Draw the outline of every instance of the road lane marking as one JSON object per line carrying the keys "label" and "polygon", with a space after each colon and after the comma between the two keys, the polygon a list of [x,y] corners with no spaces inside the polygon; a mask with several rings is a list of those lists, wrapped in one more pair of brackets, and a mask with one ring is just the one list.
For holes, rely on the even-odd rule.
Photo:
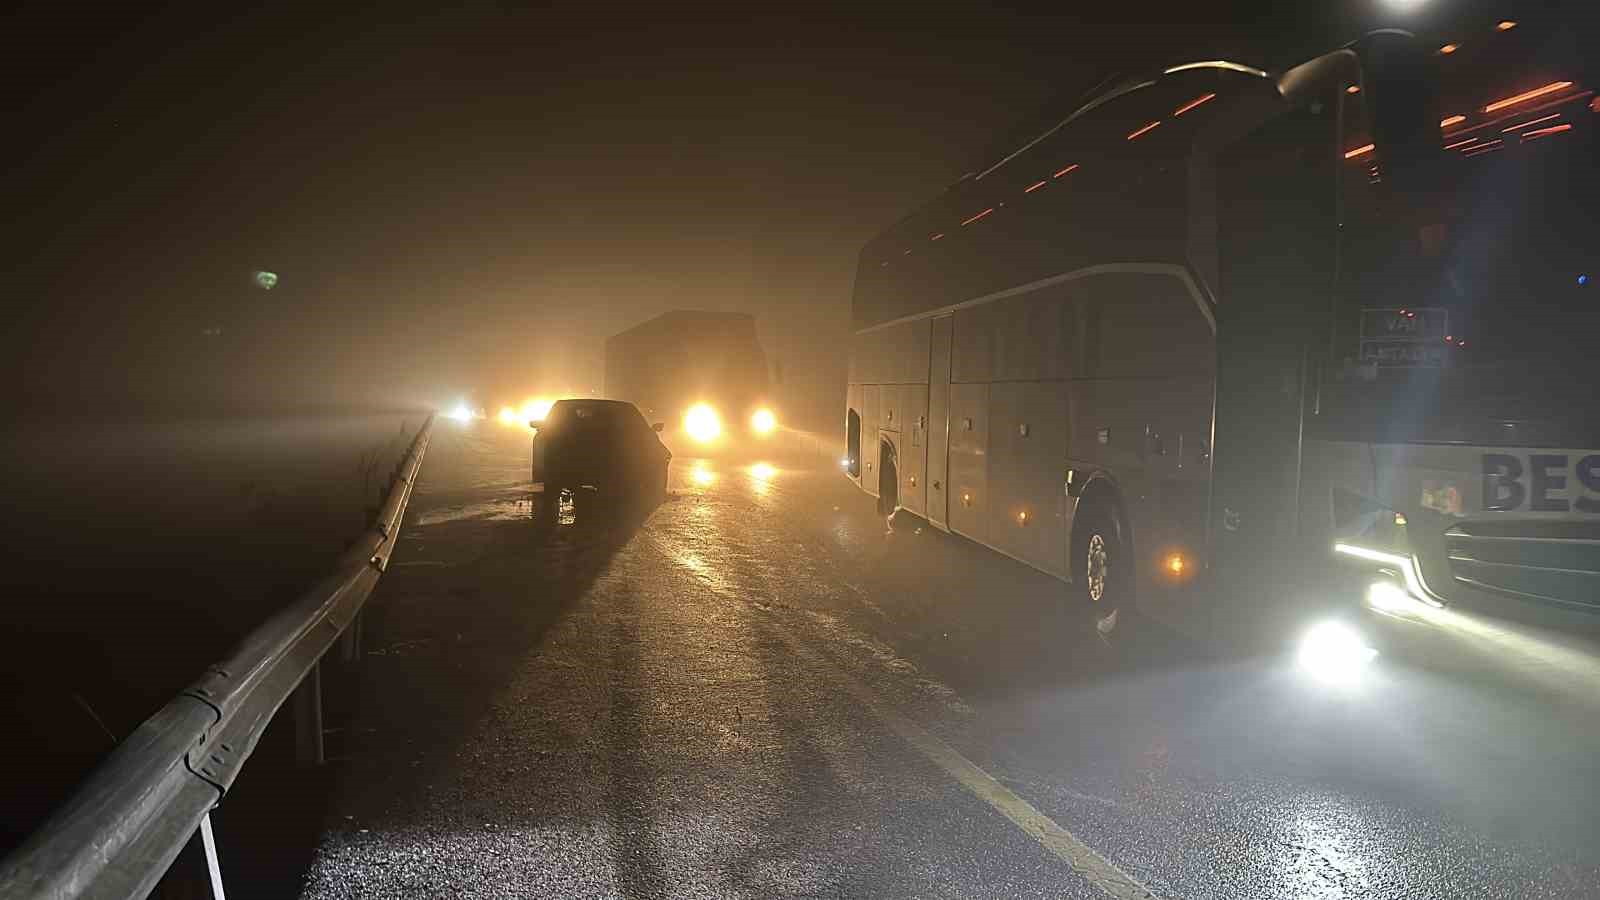
{"label": "road lane marking", "polygon": [[[797,656],[807,660],[847,692],[886,727],[974,795],[1002,815],[1069,866],[1088,883],[1114,900],[1159,900],[1157,895],[960,753],[943,740],[892,709],[875,692],[845,672],[821,652],[805,644],[767,607],[763,619]],[[676,551],[659,533],[648,535],[656,550],[719,596],[742,601],[750,599],[733,591],[720,574],[709,569],[697,556]]]}
{"label": "road lane marking", "polygon": [[772,627],[795,653],[815,663],[887,727],[974,795],[985,802],[1060,859],[1101,892],[1118,900],[1157,900],[1157,896],[1140,882],[1123,871],[941,739],[904,716],[888,708],[877,694],[803,644],[793,633],[774,618],[769,616]]}

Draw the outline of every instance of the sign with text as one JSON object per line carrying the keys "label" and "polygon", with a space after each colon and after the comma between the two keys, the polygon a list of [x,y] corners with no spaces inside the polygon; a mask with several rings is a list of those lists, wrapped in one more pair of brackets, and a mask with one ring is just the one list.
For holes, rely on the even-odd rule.
{"label": "sign with text", "polygon": [[1440,308],[1375,308],[1361,310],[1360,357],[1362,362],[1375,364],[1381,367],[1438,367],[1444,364],[1445,338],[1449,334],[1447,310]]}

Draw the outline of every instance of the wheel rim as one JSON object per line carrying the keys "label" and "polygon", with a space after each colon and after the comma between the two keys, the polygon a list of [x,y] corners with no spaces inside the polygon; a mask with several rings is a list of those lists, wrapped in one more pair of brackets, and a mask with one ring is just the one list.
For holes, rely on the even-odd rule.
{"label": "wheel rim", "polygon": [[1106,540],[1101,534],[1095,533],[1090,536],[1087,550],[1085,571],[1087,588],[1090,599],[1097,603],[1102,600],[1106,592],[1109,558]]}

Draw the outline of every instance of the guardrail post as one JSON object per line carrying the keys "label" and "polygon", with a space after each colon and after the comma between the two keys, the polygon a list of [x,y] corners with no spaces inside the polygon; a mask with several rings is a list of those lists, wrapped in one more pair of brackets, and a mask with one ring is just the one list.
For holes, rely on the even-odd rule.
{"label": "guardrail post", "polygon": [[296,737],[296,760],[299,764],[310,766],[320,765],[325,761],[321,687],[321,661],[312,666],[293,694]]}
{"label": "guardrail post", "polygon": [[362,627],[365,611],[357,613],[340,637],[340,658],[342,663],[348,664],[358,661],[362,652]]}

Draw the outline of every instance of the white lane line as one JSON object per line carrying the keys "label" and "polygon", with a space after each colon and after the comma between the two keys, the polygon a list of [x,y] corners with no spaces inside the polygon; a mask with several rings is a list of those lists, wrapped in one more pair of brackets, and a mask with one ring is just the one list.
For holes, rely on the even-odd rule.
{"label": "white lane line", "polygon": [[859,702],[886,726],[977,797],[987,803],[1063,861],[1088,882],[1108,896],[1122,900],[1156,900],[1156,894],[1091,848],[941,739],[888,707],[877,694],[805,645],[774,617],[768,617],[768,622],[797,655],[807,658]]}

